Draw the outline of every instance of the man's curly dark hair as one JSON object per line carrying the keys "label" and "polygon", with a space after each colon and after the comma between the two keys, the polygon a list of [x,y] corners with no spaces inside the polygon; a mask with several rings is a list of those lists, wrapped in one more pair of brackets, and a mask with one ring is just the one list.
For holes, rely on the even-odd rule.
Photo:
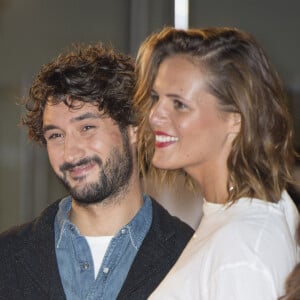
{"label": "man's curly dark hair", "polygon": [[24,101],[24,105],[26,109],[26,113],[22,119],[22,123],[28,127],[28,134],[30,139],[44,144],[46,143],[43,133],[43,114],[46,103],[56,104],[63,102],[70,107],[73,107],[73,101],[78,100],[84,103],[95,103],[101,112],[110,117],[122,128],[131,125],[136,125],[136,119],[132,107],[132,99],[135,85],[134,64],[133,60],[130,56],[117,52],[111,47],[100,43],[93,45],[74,45],[70,51],[60,55],[50,63],[43,65],[30,88],[28,97]]}

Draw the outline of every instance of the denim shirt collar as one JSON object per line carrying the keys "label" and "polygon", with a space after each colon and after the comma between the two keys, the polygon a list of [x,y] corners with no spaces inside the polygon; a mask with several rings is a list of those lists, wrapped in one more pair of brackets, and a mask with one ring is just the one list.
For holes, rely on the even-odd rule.
{"label": "denim shirt collar", "polygon": [[[143,205],[134,217],[129,223],[122,227],[114,237],[115,238],[121,235],[126,231],[129,233],[130,239],[132,244],[135,249],[139,249],[140,246],[145,236],[149,229],[152,222],[152,203],[148,195],[143,194],[144,205]],[[71,196],[68,196],[60,202],[58,211],[55,219],[56,243],[56,248],[64,248],[67,244],[70,237],[70,232],[77,237],[81,236],[78,228],[69,219],[69,214],[71,209],[72,201]]]}

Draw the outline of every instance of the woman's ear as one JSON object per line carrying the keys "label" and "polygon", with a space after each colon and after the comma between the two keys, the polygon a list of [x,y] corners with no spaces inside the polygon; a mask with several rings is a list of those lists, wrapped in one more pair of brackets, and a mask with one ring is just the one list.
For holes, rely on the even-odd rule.
{"label": "woman's ear", "polygon": [[236,133],[236,134],[240,132],[241,126],[241,114],[239,113],[231,113],[231,117],[230,128],[231,133]]}

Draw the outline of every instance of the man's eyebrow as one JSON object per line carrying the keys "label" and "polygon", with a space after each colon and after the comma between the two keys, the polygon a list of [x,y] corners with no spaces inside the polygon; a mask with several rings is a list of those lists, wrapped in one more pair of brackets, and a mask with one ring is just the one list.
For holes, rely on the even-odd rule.
{"label": "man's eyebrow", "polygon": [[44,128],[41,130],[43,130],[43,134],[44,134],[48,131],[51,130],[58,129],[58,127],[53,125],[47,125],[42,127]]}
{"label": "man's eyebrow", "polygon": [[101,115],[97,113],[87,112],[87,113],[77,116],[71,119],[71,122],[80,121],[87,119],[97,119],[101,117]]}
{"label": "man's eyebrow", "polygon": [[[97,113],[94,113],[88,112],[81,115],[75,117],[71,119],[71,122],[76,122],[81,121],[87,119],[97,119],[101,118],[101,115]],[[54,125],[48,124],[50,125],[47,125],[43,126],[43,133],[45,134],[47,131],[52,130],[59,129],[59,127]]]}

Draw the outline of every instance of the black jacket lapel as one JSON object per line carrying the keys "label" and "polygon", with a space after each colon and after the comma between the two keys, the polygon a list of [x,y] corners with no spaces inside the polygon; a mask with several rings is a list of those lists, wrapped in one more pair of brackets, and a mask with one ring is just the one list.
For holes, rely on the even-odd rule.
{"label": "black jacket lapel", "polygon": [[[18,279],[20,288],[28,286],[28,281],[32,281],[32,287],[36,289],[36,295],[40,294],[46,297],[42,299],[53,299],[57,300],[61,299],[65,299],[63,288],[61,282],[56,260],[55,247],[54,224],[54,220],[58,207],[58,202],[48,207],[42,214],[42,215],[29,225],[32,228],[27,228],[22,242],[22,248],[14,254],[19,268],[18,273]],[[26,293],[26,288],[24,288],[24,293]]]}

